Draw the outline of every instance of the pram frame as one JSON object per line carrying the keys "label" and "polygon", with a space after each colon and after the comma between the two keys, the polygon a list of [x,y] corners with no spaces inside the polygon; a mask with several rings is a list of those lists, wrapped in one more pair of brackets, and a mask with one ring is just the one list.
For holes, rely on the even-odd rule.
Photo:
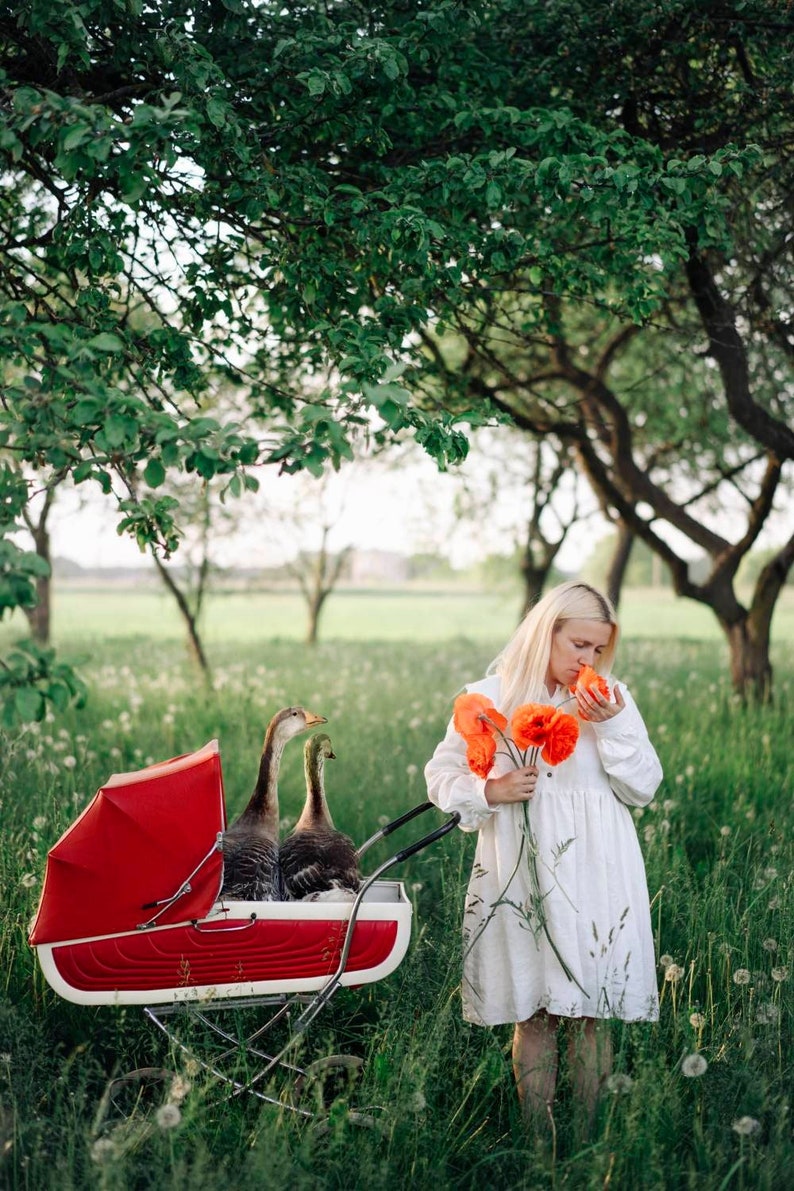
{"label": "pram frame", "polygon": [[[459,823],[460,815],[453,811],[442,825],[388,858],[364,880],[351,906],[343,944],[336,970],[315,994],[297,993],[281,996],[258,996],[230,998],[198,1004],[191,1001],[144,1007],[144,1014],[182,1053],[190,1057],[208,1073],[229,1086],[233,1098],[248,1093],[263,1101],[310,1119],[316,1114],[280,1097],[270,1096],[256,1086],[277,1070],[302,1081],[311,1075],[310,1069],[289,1063],[286,1057],[294,1048],[310,1025],[328,1003],[342,983],[360,909],[369,891],[393,868],[449,833]],[[170,1027],[169,1022],[187,1012],[213,1034],[232,1045],[209,1062],[182,1041],[177,1030]],[[215,1010],[261,1008],[264,1004],[278,1007],[272,1017],[242,1040],[224,1030],[211,1016]],[[305,1007],[291,1027],[290,1039],[274,1055],[259,1049],[255,1044],[300,1005]],[[430,802],[423,802],[386,824],[360,846],[356,853],[359,857],[372,846],[433,806]],[[246,1080],[239,1080],[233,1072],[223,1070],[221,1064],[242,1052],[251,1058],[264,1061],[264,1065]],[[332,1056],[324,1063],[345,1067],[351,1066],[350,1056]]]}

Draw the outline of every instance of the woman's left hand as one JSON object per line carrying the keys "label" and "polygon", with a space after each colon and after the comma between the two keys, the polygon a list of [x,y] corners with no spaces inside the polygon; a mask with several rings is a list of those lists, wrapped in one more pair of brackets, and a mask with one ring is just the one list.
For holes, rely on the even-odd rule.
{"label": "woman's left hand", "polygon": [[611,702],[599,691],[577,686],[575,693],[579,714],[582,719],[589,722],[604,722],[619,714],[625,708],[625,702],[619,687],[616,683],[614,689],[615,703]]}

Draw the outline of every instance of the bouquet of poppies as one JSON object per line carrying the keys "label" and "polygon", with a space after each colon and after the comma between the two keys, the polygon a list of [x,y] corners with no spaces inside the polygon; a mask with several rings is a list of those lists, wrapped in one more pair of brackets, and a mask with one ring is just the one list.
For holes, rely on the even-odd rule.
{"label": "bouquet of poppies", "polygon": [[571,755],[578,741],[579,725],[575,717],[549,705],[530,703],[519,706],[512,715],[510,723],[510,737],[506,735],[508,722],[487,697],[476,693],[469,693],[458,696],[454,702],[453,725],[466,742],[468,767],[478,776],[484,778],[490,774],[498,748],[497,736],[504,744],[507,752],[517,767],[535,764],[539,753],[543,760],[552,765],[556,765]]}
{"label": "bouquet of poppies", "polygon": [[[493,767],[500,743],[517,768],[535,764],[539,756],[549,765],[557,765],[573,753],[579,737],[579,724],[576,717],[550,705],[529,703],[518,706],[509,721],[486,696],[476,693],[465,693],[455,700],[453,714],[454,728],[465,739],[467,763],[472,772],[482,778],[487,778]],[[542,931],[568,979],[587,995],[561,954],[550,932],[545,909],[545,896],[541,890],[538,866],[538,844],[531,827],[528,801],[522,805],[522,835],[515,867],[505,887],[469,946],[468,951],[475,944],[500,905],[509,905],[526,920],[536,935]],[[526,850],[531,894],[527,905],[520,905],[510,899],[508,891]]]}

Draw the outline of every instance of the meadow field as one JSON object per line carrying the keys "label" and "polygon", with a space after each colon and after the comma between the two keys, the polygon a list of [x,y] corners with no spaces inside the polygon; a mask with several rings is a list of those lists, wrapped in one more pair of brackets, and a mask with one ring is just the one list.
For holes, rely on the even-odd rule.
{"label": "meadow field", "polygon": [[[634,815],[648,873],[661,996],[659,1024],[614,1025],[615,1075],[605,1091],[593,1135],[585,1136],[562,1072],[555,1146],[538,1143],[520,1124],[510,1066],[510,1028],[482,1030],[462,1023],[459,1003],[461,913],[475,839],[456,830],[399,868],[414,907],[413,941],[398,971],[375,985],[339,992],[301,1043],[300,1062],[342,1051],[364,1059],[357,1083],[333,1088],[313,1121],[249,1097],[236,1101],[151,1028],[140,1009],[72,1006],[48,988],[26,939],[49,849],[108,777],[220,740],[228,814],[241,810],[253,785],[264,726],[277,708],[298,701],[327,717],[336,757],[326,777],[336,824],[359,841],[425,797],[422,770],[444,729],[461,683],[480,674],[514,623],[515,605],[499,597],[422,604],[394,594],[388,603],[331,599],[320,645],[305,647],[300,604],[266,609],[251,596],[209,607],[206,630],[214,681],[206,688],[186,657],[179,624],[159,594],[80,593],[55,604],[56,637],[65,656],[79,664],[89,687],[88,703],[1,737],[0,869],[6,904],[0,928],[0,1185],[15,1189],[323,1189],[614,1188],[781,1189],[790,1185],[794,1156],[792,1128],[794,971],[794,605],[787,599],[774,625],[775,704],[744,707],[730,692],[720,633],[701,611],[666,599],[627,598],[617,670],[640,704],[666,773],[652,806]],[[302,749],[295,743],[285,753],[279,789],[283,828],[295,821],[303,801]],[[173,1073],[145,1083],[120,1116],[104,1095],[111,1079],[147,1067]],[[408,828],[367,853],[371,869],[416,835]],[[419,820],[419,835],[441,819],[432,811]]]}
{"label": "meadow field", "polygon": [[[454,586],[432,590],[408,586],[392,589],[339,589],[330,596],[321,616],[320,637],[325,639],[438,641],[456,637],[499,644],[510,635],[520,611],[520,595],[514,591],[480,591]],[[181,638],[184,632],[173,598],[159,586],[121,586],[113,588],[67,583],[56,588],[53,611],[53,635],[59,643],[140,635],[160,640]],[[220,643],[280,639],[301,641],[306,633],[306,606],[298,592],[286,591],[231,591],[209,594],[202,617],[202,634],[209,648]],[[667,638],[722,642],[723,636],[712,612],[694,601],[677,599],[666,589],[627,589],[621,607],[621,625],[625,637]],[[773,625],[773,639],[794,642],[794,588],[789,588],[779,598]],[[0,642],[26,630],[24,618],[18,613],[6,624],[0,625]]]}

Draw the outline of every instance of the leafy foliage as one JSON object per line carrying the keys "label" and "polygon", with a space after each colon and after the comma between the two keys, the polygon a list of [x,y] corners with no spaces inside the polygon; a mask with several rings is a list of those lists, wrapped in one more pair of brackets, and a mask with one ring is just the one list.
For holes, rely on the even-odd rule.
{"label": "leafy foliage", "polygon": [[[744,285],[755,260],[767,261],[764,315],[777,333],[785,333],[779,298],[784,289],[782,198],[789,188],[787,101],[792,79],[780,32],[789,17],[770,18],[762,0],[694,8],[685,0],[638,6],[619,0],[595,9],[579,0],[462,4],[452,0],[344,0],[333,5],[217,0],[210,4],[128,0],[11,0],[0,21],[0,155],[6,182],[0,197],[0,354],[4,376],[0,446],[28,475],[41,468],[97,485],[120,504],[122,529],[167,555],[179,544],[179,510],[157,495],[169,470],[227,483],[230,493],[244,493],[258,464],[317,473],[348,460],[362,441],[410,433],[445,467],[466,455],[462,424],[491,418],[494,393],[458,402],[416,399],[425,330],[442,331],[519,276],[528,295],[546,294],[638,324],[664,313],[682,266],[707,253],[731,271],[741,225],[758,250],[736,277]],[[751,420],[762,440],[786,443],[785,417],[770,400],[759,423],[756,403],[733,410]],[[526,302],[519,313],[529,337],[550,330],[544,302]],[[3,534],[16,528],[19,478],[10,483]]]}

